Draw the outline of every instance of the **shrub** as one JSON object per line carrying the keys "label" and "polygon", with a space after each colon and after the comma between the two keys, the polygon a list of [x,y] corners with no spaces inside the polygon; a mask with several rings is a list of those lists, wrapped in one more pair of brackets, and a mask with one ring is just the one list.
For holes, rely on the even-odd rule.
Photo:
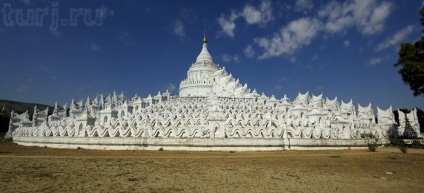
{"label": "shrub", "polygon": [[390,141],[391,145],[399,148],[399,150],[403,153],[407,153],[407,144],[405,144],[404,140],[400,138],[391,138]]}
{"label": "shrub", "polygon": [[368,149],[369,151],[374,152],[376,151],[378,145],[376,144],[378,143],[372,142],[371,143],[367,143]]}
{"label": "shrub", "polygon": [[372,152],[375,152],[378,146],[379,139],[373,134],[371,133],[365,133],[361,134],[361,137],[364,138],[367,144],[368,150]]}
{"label": "shrub", "polygon": [[389,141],[390,139],[390,144],[393,146],[398,146],[404,144],[402,139],[398,138],[390,138]]}
{"label": "shrub", "polygon": [[165,148],[161,147],[160,146],[159,151],[164,151],[164,149]]}
{"label": "shrub", "polygon": [[418,139],[416,139],[412,141],[411,147],[414,148],[423,148],[423,146]]}
{"label": "shrub", "polygon": [[401,152],[403,153],[407,153],[407,149],[406,145],[402,144],[404,145],[399,145],[398,147]]}

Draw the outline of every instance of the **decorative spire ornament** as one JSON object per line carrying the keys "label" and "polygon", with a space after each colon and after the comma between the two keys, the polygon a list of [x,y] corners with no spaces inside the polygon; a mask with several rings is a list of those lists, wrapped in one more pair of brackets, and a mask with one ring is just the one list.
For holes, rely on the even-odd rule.
{"label": "decorative spire ornament", "polygon": [[203,39],[203,43],[207,43],[206,32],[206,30],[205,30]]}

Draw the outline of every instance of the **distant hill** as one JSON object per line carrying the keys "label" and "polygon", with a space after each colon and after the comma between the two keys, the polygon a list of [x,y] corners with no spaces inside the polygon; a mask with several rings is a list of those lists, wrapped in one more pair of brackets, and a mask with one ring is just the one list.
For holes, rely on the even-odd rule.
{"label": "distant hill", "polygon": [[12,110],[17,113],[22,113],[28,110],[28,112],[31,118],[34,110],[34,108],[36,105],[38,109],[43,110],[49,107],[49,111],[52,111],[54,107],[42,104],[32,103],[19,102],[15,101],[4,100],[0,100],[0,133],[2,133],[7,132],[10,116],[10,114]]}
{"label": "distant hill", "polygon": [[6,113],[10,114],[12,110],[15,112],[20,113],[25,112],[27,109],[29,112],[29,114],[32,114],[34,110],[34,107],[37,106],[37,108],[43,110],[48,107],[51,108],[55,108],[53,107],[48,105],[33,103],[29,103],[21,102],[6,100],[0,100],[0,110],[3,110],[3,106]]}

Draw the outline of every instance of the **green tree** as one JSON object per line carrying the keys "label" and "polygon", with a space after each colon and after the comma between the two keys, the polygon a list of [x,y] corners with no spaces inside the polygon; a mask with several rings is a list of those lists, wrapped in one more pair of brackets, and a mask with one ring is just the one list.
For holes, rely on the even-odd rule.
{"label": "green tree", "polygon": [[[424,7],[420,10],[421,18],[421,25],[424,27]],[[424,32],[424,28],[423,28],[422,32]]]}
{"label": "green tree", "polygon": [[405,127],[404,134],[403,138],[409,139],[413,139],[417,138],[417,133],[411,125],[407,116],[405,116]]}
{"label": "green tree", "polygon": [[1,108],[0,110],[0,133],[4,133],[8,131],[9,124],[10,114],[8,114],[5,110],[4,112]]}
{"label": "green tree", "polygon": [[[420,36],[422,38],[413,44],[409,43],[402,43],[401,48],[399,52],[399,57],[398,61],[393,65],[396,67],[401,66],[398,72],[402,77],[404,83],[409,85],[413,92],[414,96],[424,95],[424,36]],[[420,19],[424,34],[424,6],[420,11],[421,19]]]}

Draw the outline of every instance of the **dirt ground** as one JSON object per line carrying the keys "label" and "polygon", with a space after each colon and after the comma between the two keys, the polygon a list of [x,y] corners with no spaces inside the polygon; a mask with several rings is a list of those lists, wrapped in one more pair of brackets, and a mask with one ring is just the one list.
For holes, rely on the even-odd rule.
{"label": "dirt ground", "polygon": [[163,151],[111,151],[76,149],[54,149],[38,147],[25,147],[14,144],[10,141],[1,141],[0,146],[0,192],[424,192],[424,149],[408,149],[408,154],[403,154],[396,148],[390,147],[378,148],[376,153],[365,150],[290,151],[258,152],[181,152]]}

